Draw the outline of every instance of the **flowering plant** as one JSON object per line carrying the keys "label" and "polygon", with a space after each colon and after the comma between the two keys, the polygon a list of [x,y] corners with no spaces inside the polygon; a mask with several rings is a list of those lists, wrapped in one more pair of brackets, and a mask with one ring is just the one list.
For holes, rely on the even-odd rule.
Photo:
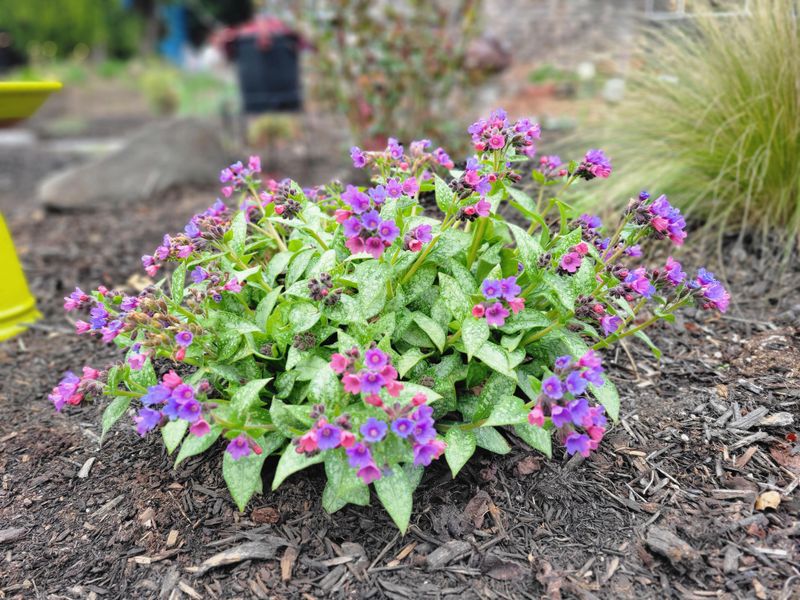
{"label": "flowering plant", "polygon": [[[267,454],[281,454],[272,481],[273,490],[292,473],[321,462],[328,477],[321,503],[331,513],[349,503],[368,504],[370,483],[400,530],[406,529],[412,509],[412,494],[426,466],[444,455],[454,477],[479,447],[501,454],[511,451],[506,436],[514,435],[550,457],[552,440],[564,445],[566,453],[587,455],[599,445],[610,419],[617,419],[620,399],[603,372],[600,350],[634,335],[653,347],[643,329],[690,303],[725,311],[730,296],[705,269],[690,280],[673,258],[656,270],[634,264],[647,237],[683,244],[685,222],[664,196],[652,200],[645,191],[632,201],[617,227],[607,237],[598,218],[577,214],[558,197],[567,186],[611,174],[611,163],[601,151],[592,150],[580,161],[564,164],[555,155],[541,158],[532,175],[539,187],[536,200],[519,190],[516,165],[534,156],[540,129],[528,120],[510,121],[502,110],[470,127],[475,154],[458,170],[443,149],[432,150],[427,140],[411,142],[406,149],[395,139],[381,152],[350,151],[355,166],[374,169],[373,186],[303,189],[292,181],[261,181],[258,157],[222,170],[222,197],[237,198],[235,208],[220,200],[190,220],[182,233],[170,235],[142,262],[151,278],[173,265],[172,272],[135,296],[102,287],[89,294],[77,289],[65,299],[65,309],[88,311],[89,319],[76,321],[77,332],[113,341],[127,352],[125,359],[103,371],[86,367],[80,376],[68,372],[49,397],[57,409],[103,395],[112,398],[102,417],[103,434],[128,411],[140,436],[158,429],[169,453],[177,451],[176,464],[223,441],[223,476],[240,510],[261,487],[262,466]],[[496,211],[502,202],[516,208],[524,227],[503,219]],[[425,216],[420,202],[436,203],[442,218]]]}

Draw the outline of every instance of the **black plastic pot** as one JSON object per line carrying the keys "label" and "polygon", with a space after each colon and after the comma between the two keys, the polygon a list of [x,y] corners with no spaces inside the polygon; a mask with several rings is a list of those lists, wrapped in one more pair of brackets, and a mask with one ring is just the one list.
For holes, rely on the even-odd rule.
{"label": "black plastic pot", "polygon": [[236,39],[235,46],[236,61],[241,94],[245,112],[252,113],[279,111],[299,111],[302,107],[299,62],[299,45],[296,36],[284,35],[272,35],[268,44],[259,43],[257,35],[241,35]]}

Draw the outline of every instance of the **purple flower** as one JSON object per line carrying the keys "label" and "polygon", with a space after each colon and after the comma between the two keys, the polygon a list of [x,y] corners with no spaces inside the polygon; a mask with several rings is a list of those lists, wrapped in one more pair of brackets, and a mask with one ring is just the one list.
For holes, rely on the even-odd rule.
{"label": "purple flower", "polygon": [[103,328],[107,323],[109,315],[108,311],[102,306],[97,306],[92,308],[90,312],[90,322],[93,330],[97,330]]}
{"label": "purple flower", "polygon": [[419,190],[419,183],[415,177],[410,177],[403,181],[401,188],[404,194],[410,197],[415,196]]}
{"label": "purple flower", "polygon": [[374,209],[364,213],[361,217],[361,223],[364,228],[368,230],[373,231],[377,229],[381,223],[381,219],[380,214]]}
{"label": "purple flower", "polygon": [[344,221],[343,225],[343,229],[344,235],[348,238],[352,238],[358,235],[362,229],[362,225],[357,217],[350,217]]}
{"label": "purple flower", "polygon": [[502,327],[505,323],[505,318],[509,316],[509,311],[499,302],[495,302],[494,304],[485,309],[485,317],[488,325]]}
{"label": "purple flower", "polygon": [[434,439],[436,435],[436,431],[433,420],[429,419],[417,421],[412,433],[415,441],[419,444],[425,444]]}
{"label": "purple flower", "polygon": [[433,408],[426,404],[418,407],[417,410],[412,413],[411,417],[413,421],[419,422],[427,420],[431,420],[433,413]]}
{"label": "purple flower", "polygon": [[582,456],[587,457],[590,453],[590,438],[584,434],[579,434],[575,432],[571,432],[565,439],[565,445],[568,455],[572,455],[579,452]]}
{"label": "purple flower", "polygon": [[567,391],[574,396],[576,396],[584,392],[587,386],[586,380],[582,378],[578,371],[572,371],[566,378],[564,383]]}
{"label": "purple flower", "polygon": [[172,392],[171,397],[180,403],[187,402],[194,399],[194,389],[190,385],[186,384],[179,384]]}
{"label": "purple flower", "polygon": [[651,283],[646,274],[646,269],[643,267],[639,267],[628,274],[624,280],[624,283],[632,290],[646,298],[651,298],[656,289]]}
{"label": "purple flower", "polygon": [[52,391],[48,397],[53,403],[56,410],[61,411],[64,405],[68,403],[70,399],[77,393],[78,386],[80,383],[80,378],[70,371],[67,371],[56,387]]}
{"label": "purple flower", "polygon": [[387,152],[393,159],[398,160],[403,157],[403,146],[399,143],[397,139],[393,138],[389,138],[388,141]]}
{"label": "purple flower", "polygon": [[429,243],[432,239],[431,226],[427,224],[423,224],[416,227],[412,232],[413,236],[419,241],[423,243]]}
{"label": "purple flower", "polygon": [[578,398],[569,403],[568,407],[571,418],[573,422],[576,426],[581,426],[584,420],[589,414],[589,406],[588,401],[584,398]]}
{"label": "purple flower", "polygon": [[400,418],[393,421],[391,428],[392,430],[397,436],[405,439],[412,433],[415,427],[415,423],[411,420],[406,418]]}
{"label": "purple flower", "polygon": [[191,422],[193,422],[202,416],[202,406],[196,399],[192,399],[180,404],[177,411],[178,418]]}
{"label": "purple flower", "polygon": [[686,273],[682,271],[682,267],[680,263],[676,261],[670,256],[667,260],[664,269],[667,279],[673,286],[677,286],[684,281],[686,277]]}
{"label": "purple flower", "polygon": [[384,185],[379,185],[369,190],[368,193],[371,199],[374,204],[379,206],[385,202],[387,195],[387,191]]}
{"label": "purple flower", "polygon": [[500,293],[505,300],[509,301],[514,299],[521,291],[521,287],[516,282],[516,276],[511,276],[507,278],[499,280]]}
{"label": "purple flower", "polygon": [[360,384],[360,388],[363,393],[370,394],[378,394],[385,383],[385,379],[379,372],[369,371],[362,371],[359,376]]}
{"label": "purple flower", "polygon": [[605,335],[608,336],[612,334],[618,330],[622,323],[622,319],[618,316],[609,314],[607,314],[600,318],[600,324],[603,330]]}
{"label": "purple flower", "polygon": [[136,309],[140,303],[139,298],[130,296],[125,296],[120,304],[120,309],[125,312],[129,312]]}
{"label": "purple flower", "polygon": [[377,371],[379,371],[388,364],[388,357],[384,352],[377,348],[371,348],[365,352],[364,361],[365,365],[370,369]]}
{"label": "purple flower", "polygon": [[194,283],[199,283],[209,278],[209,273],[205,269],[200,266],[196,266],[190,273],[190,277]]}
{"label": "purple flower", "polygon": [[365,444],[357,443],[346,450],[350,467],[356,469],[360,469],[373,464],[373,459],[369,448]]}
{"label": "purple flower", "polygon": [[154,404],[162,404],[168,400],[172,392],[167,386],[160,384],[149,387],[146,394],[141,397],[141,402],[146,406],[150,406]]}
{"label": "purple flower", "polygon": [[364,466],[358,470],[357,475],[362,480],[365,485],[368,485],[374,481],[380,479],[382,475],[381,472],[373,462]]}
{"label": "purple flower", "polygon": [[582,162],[576,170],[576,174],[581,177],[588,180],[592,179],[596,177],[603,178],[607,178],[611,174],[612,168],[611,162],[602,150],[592,149],[586,153]]}
{"label": "purple flower", "polygon": [[328,450],[333,449],[339,446],[341,439],[341,430],[337,427],[328,423],[326,423],[317,429],[317,444],[320,450]]}
{"label": "purple flower", "polygon": [[238,460],[249,455],[251,453],[251,449],[247,437],[243,434],[240,435],[232,439],[226,447],[226,452],[228,452],[234,460]]}
{"label": "purple flower", "polygon": [[368,195],[360,191],[354,186],[348,185],[345,191],[341,196],[341,199],[349,205],[354,213],[361,214],[370,208],[370,200]]}
{"label": "purple flower", "polygon": [[548,397],[552,399],[557,400],[563,396],[563,386],[561,381],[558,376],[552,375],[542,381],[542,392]]}
{"label": "purple flower", "polygon": [[567,368],[571,365],[572,361],[572,356],[561,356],[556,359],[554,364],[555,368],[559,370],[563,370]]}
{"label": "purple flower", "polygon": [[389,197],[396,198],[403,194],[402,185],[398,180],[394,178],[390,178],[386,183],[386,190]]}
{"label": "purple flower", "polygon": [[554,427],[560,428],[571,422],[571,417],[569,409],[565,407],[558,405],[553,405],[551,409],[551,417]]}
{"label": "purple flower", "polygon": [[385,437],[388,427],[386,423],[377,419],[371,417],[361,426],[360,431],[366,442],[373,443],[380,442]]}
{"label": "purple flower", "polygon": [[142,369],[147,358],[147,355],[143,353],[133,353],[128,357],[127,361],[132,371],[138,371]]}
{"label": "purple flower", "polygon": [[381,222],[378,228],[378,234],[382,240],[391,243],[396,239],[400,232],[399,228],[396,226],[395,222],[391,220]]}
{"label": "purple flower", "polygon": [[184,348],[188,347],[192,343],[193,339],[193,334],[188,331],[180,331],[175,337],[176,344]]}
{"label": "purple flower", "polygon": [[136,430],[139,435],[143,437],[160,423],[161,419],[161,415],[160,411],[154,410],[147,408],[142,408],[133,419],[136,424]]}
{"label": "purple flower", "polygon": [[418,444],[414,446],[413,451],[414,458],[413,462],[415,466],[429,466],[432,460],[436,459],[441,455],[445,448],[444,442],[438,440],[434,440],[425,444]]}
{"label": "purple flower", "polygon": [[559,265],[561,269],[569,273],[574,273],[580,268],[581,264],[581,256],[576,252],[570,252],[562,256]]}
{"label": "purple flower", "polygon": [[498,280],[486,279],[482,282],[481,290],[484,296],[487,300],[496,298],[500,297],[502,293],[501,288],[500,282]]}
{"label": "purple flower", "polygon": [[366,163],[366,157],[359,147],[354,146],[350,150],[350,155],[353,162],[353,166],[356,168],[361,168],[365,167]]}

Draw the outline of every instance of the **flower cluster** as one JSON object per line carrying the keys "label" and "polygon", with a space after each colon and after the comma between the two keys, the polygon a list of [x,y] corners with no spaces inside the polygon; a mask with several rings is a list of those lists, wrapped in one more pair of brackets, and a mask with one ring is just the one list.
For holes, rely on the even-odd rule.
{"label": "flower cluster", "polygon": [[144,395],[140,399],[143,406],[134,418],[137,433],[143,436],[161,424],[164,419],[172,420],[181,419],[190,423],[189,432],[198,437],[202,437],[211,430],[209,424],[204,417],[204,410],[209,409],[196,396],[205,396],[210,389],[210,384],[206,381],[201,382],[196,389],[184,381],[173,369],[172,370],[162,376],[161,383],[149,387]]}
{"label": "flower cluster", "polygon": [[480,152],[489,151],[502,151],[508,144],[518,152],[532,158],[536,152],[535,140],[540,139],[541,127],[527,119],[521,119],[511,124],[505,111],[499,109],[492,112],[488,119],[480,119],[468,128],[475,149]]}
{"label": "flower cluster", "polygon": [[400,230],[394,221],[382,219],[376,207],[381,206],[385,200],[386,196],[396,197],[404,193],[403,186],[410,181],[416,182],[415,178],[410,178],[401,184],[395,180],[390,180],[386,187],[380,186],[371,189],[368,194],[353,186],[349,186],[341,196],[343,201],[349,205],[350,210],[340,210],[338,216],[342,221],[344,235],[347,239],[345,246],[354,254],[365,252],[369,254],[374,258],[380,258],[386,247],[389,247],[400,234]]}
{"label": "flower cluster", "polygon": [[485,279],[481,286],[481,291],[485,301],[475,304],[472,309],[472,315],[476,318],[486,318],[487,325],[500,327],[505,324],[505,319],[510,315],[509,308],[515,315],[524,308],[525,298],[519,296],[521,288],[517,283],[517,276],[511,276],[503,279]]}
{"label": "flower cluster", "polygon": [[554,427],[559,429],[568,454],[578,453],[587,457],[591,451],[596,449],[604,435],[607,422],[603,405],[592,406],[584,395],[589,385],[601,386],[605,384],[600,356],[590,350],[576,361],[571,356],[563,356],[555,359],[554,374],[542,380],[541,393],[536,404],[528,416],[529,424],[542,427],[548,417]]}
{"label": "flower cluster", "polygon": [[388,355],[381,350],[374,347],[366,351],[362,361],[360,352],[355,346],[344,354],[333,353],[329,366],[338,374],[342,376],[342,383],[346,392],[355,395],[364,394],[364,402],[369,405],[382,408],[384,404],[379,394],[383,389],[391,397],[396,398],[403,389],[403,384],[397,381],[398,374],[395,368],[390,363]]}
{"label": "flower cluster", "polygon": [[101,379],[102,374],[98,370],[85,366],[80,377],[68,370],[63,377],[49,395],[48,399],[53,403],[56,410],[60,412],[65,405],[78,405],[88,396],[96,397],[101,395],[104,389],[104,385]]}
{"label": "flower cluster", "polygon": [[622,318],[616,314],[609,312],[606,306],[602,303],[596,300],[594,296],[589,296],[579,295],[576,301],[575,316],[583,321],[592,322],[598,324],[606,337],[618,331],[623,322]]}
{"label": "flower cluster", "polygon": [[220,183],[226,184],[220,189],[224,197],[229,198],[234,192],[247,187],[251,182],[252,176],[261,172],[261,164],[260,157],[256,156],[251,156],[246,167],[239,161],[222,170],[219,177]]}
{"label": "flower cluster", "polygon": [[415,252],[420,252],[424,244],[430,243],[432,240],[432,229],[430,225],[426,224],[422,224],[415,227],[405,234],[403,241],[403,249]]}
{"label": "flower cluster", "polygon": [[705,309],[716,309],[723,313],[726,312],[730,302],[730,295],[721,283],[715,278],[714,274],[701,267],[692,281],[688,283],[688,287],[693,291],[700,305]]}
{"label": "flower cluster", "polygon": [[386,149],[381,152],[366,152],[355,146],[350,149],[350,154],[354,168],[363,168],[370,164],[385,165],[395,165],[400,171],[409,171],[414,167],[439,166],[451,170],[454,166],[453,161],[443,148],[438,147],[431,151],[427,151],[432,145],[430,140],[424,139],[411,141],[409,145],[409,152],[406,154],[402,145],[394,138],[389,138]]}
{"label": "flower cluster", "polygon": [[561,159],[558,155],[546,155],[540,157],[538,171],[547,178],[565,177],[568,173],[568,170],[563,167],[563,163]]}
{"label": "flower cluster", "polygon": [[655,235],[659,239],[669,238],[676,245],[682,245],[687,235],[685,230],[686,222],[679,209],[670,204],[666,195],[662,195],[652,202],[648,202],[650,196],[648,192],[642,191],[636,200],[632,202],[627,210],[632,214],[634,223],[651,227]]}
{"label": "flower cluster", "polygon": [[583,257],[587,255],[589,251],[589,245],[585,242],[581,242],[570,248],[568,252],[564,254],[559,262],[559,271],[563,274],[573,274],[577,272],[582,263]]}
{"label": "flower cluster", "polygon": [[596,178],[608,178],[612,171],[611,161],[602,150],[596,149],[591,149],[585,155],[582,161],[578,166],[575,172],[575,176],[588,180]]}

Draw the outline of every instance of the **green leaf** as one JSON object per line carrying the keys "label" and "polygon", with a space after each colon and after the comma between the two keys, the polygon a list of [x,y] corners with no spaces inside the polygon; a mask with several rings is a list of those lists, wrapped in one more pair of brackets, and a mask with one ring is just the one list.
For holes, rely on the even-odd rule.
{"label": "green leaf", "polygon": [[157,384],[158,383],[156,375],[152,365],[152,361],[149,357],[145,361],[141,369],[137,370],[130,370],[130,379],[135,383],[146,388]]}
{"label": "green leaf", "polygon": [[129,407],[131,402],[131,397],[127,396],[117,396],[105,409],[102,416],[102,424],[101,443],[107,433],[120,418],[125,414]]}
{"label": "green leaf", "polygon": [[310,407],[307,405],[290,405],[284,404],[279,398],[274,398],[271,402],[269,411],[272,422],[281,433],[287,437],[291,437],[297,434],[297,430],[303,431],[309,429],[313,424],[313,420],[308,415]]}
{"label": "green leaf", "polygon": [[291,330],[295,334],[307,331],[313,327],[320,319],[321,313],[317,306],[308,302],[298,302],[291,306],[288,318]]}
{"label": "green leaf", "polygon": [[452,473],[454,478],[475,452],[477,443],[475,432],[468,430],[463,430],[455,426],[448,430],[445,436],[445,441],[447,445],[445,452],[445,456]]}
{"label": "green leaf", "polygon": [[262,271],[262,277],[267,285],[274,286],[276,278],[283,272],[294,254],[288,251],[284,251],[276,254],[271,257],[267,266],[266,271]]}
{"label": "green leaf", "polygon": [[325,363],[324,367],[318,369],[311,380],[308,389],[308,396],[311,401],[317,403],[321,403],[327,406],[333,405],[341,398],[343,391],[341,384],[335,372]]}
{"label": "green leaf", "polygon": [[431,340],[439,351],[440,352],[444,351],[444,346],[446,342],[446,333],[439,323],[423,313],[419,312],[415,312],[413,316],[414,320],[427,335]]}
{"label": "green leaf", "polygon": [[513,395],[516,388],[516,380],[505,376],[497,372],[493,372],[484,384],[480,394],[478,403],[474,413],[469,420],[473,422],[488,418],[494,408],[501,402],[504,397]]}
{"label": "green leaf", "polygon": [[454,192],[450,188],[447,183],[437,176],[434,176],[435,199],[438,207],[443,213],[447,214],[451,212],[454,206],[455,198]]}
{"label": "green leaf", "polygon": [[645,332],[640,330],[635,333],[634,336],[643,341],[649,348],[653,354],[658,361],[662,356],[662,352]]}
{"label": "green leaf", "polygon": [[290,287],[294,283],[302,276],[314,254],[314,249],[308,249],[297,253],[290,262],[288,267],[285,281],[286,283],[286,287]]}
{"label": "green leaf", "polygon": [[397,369],[400,377],[404,377],[407,372],[417,364],[421,360],[428,356],[414,346],[400,357],[397,363]]}
{"label": "green leaf", "polygon": [[210,431],[203,436],[199,437],[194,435],[190,435],[185,438],[182,444],[174,465],[176,468],[183,460],[199,454],[211,447],[220,436],[222,432],[222,427],[216,424],[211,426]]}
{"label": "green leaf", "polygon": [[501,398],[499,402],[495,405],[483,426],[515,425],[526,422],[529,411],[525,408],[523,400],[515,396],[506,395]]}
{"label": "green leaf", "polygon": [[539,270],[538,264],[538,260],[543,251],[538,241],[523,229],[509,222],[508,225],[514,235],[515,240],[519,254],[519,259],[523,264],[527,272],[531,274]]}
{"label": "green leaf", "polygon": [[569,276],[561,276],[548,272],[544,273],[544,281],[554,293],[555,297],[561,304],[565,311],[574,311],[577,294]]}
{"label": "green leaf", "polygon": [[463,321],[461,326],[462,338],[467,354],[468,362],[480,350],[483,345],[490,337],[490,330],[488,325],[484,319],[477,319],[471,316],[467,316]]}
{"label": "green leaf", "polygon": [[[261,471],[268,454],[264,451],[259,455],[254,452],[235,460],[228,452],[224,452],[223,461],[223,476],[232,497],[240,512],[244,511],[248,502],[255,492],[262,490]],[[263,445],[261,439],[257,439],[256,443]]]}
{"label": "green leaf", "polygon": [[553,321],[549,318],[543,312],[531,309],[525,309],[518,314],[512,316],[507,320],[505,325],[499,328],[502,332],[509,334],[520,332],[527,332],[533,328],[544,327],[551,325]]}
{"label": "green leaf", "polygon": [[540,451],[548,457],[552,457],[552,453],[551,436],[550,432],[540,427],[532,425],[529,423],[514,425],[514,430],[517,435],[531,447]]}
{"label": "green leaf", "polygon": [[595,270],[595,266],[592,260],[584,257],[578,270],[575,274],[571,276],[571,285],[573,293],[576,297],[580,295],[590,295],[594,290],[597,285]]}
{"label": "green leaf", "polygon": [[511,447],[501,433],[493,427],[484,426],[474,430],[477,446],[494,453],[503,455],[511,452]]}
{"label": "green leaf", "polygon": [[404,470],[398,465],[391,465],[391,475],[384,476],[374,482],[374,486],[378,497],[384,507],[402,534],[406,532],[412,511],[413,501],[413,488]]}
{"label": "green leaf", "polygon": [[220,330],[228,333],[233,332],[243,335],[247,333],[259,333],[263,331],[254,322],[241,315],[235,313],[224,311],[217,311],[213,314],[216,321],[216,326]]}
{"label": "green leaf", "polygon": [[256,309],[255,318],[255,322],[258,329],[262,332],[266,329],[266,323],[274,308],[282,288],[278,287],[270,291],[259,303]]}
{"label": "green leaf", "polygon": [[320,453],[312,457],[297,452],[295,446],[290,443],[285,448],[277,465],[272,485],[272,490],[277,489],[284,480],[292,474],[315,464],[322,462],[325,458],[325,453]]}
{"label": "green leaf", "polygon": [[602,386],[595,386],[593,383],[588,386],[594,396],[605,408],[607,413],[614,421],[618,421],[619,417],[620,404],[620,400],[617,388],[613,382],[603,375],[604,383]]}
{"label": "green leaf", "polygon": [[231,398],[230,405],[231,409],[237,412],[242,418],[246,417],[247,413],[251,408],[256,406],[259,401],[259,394],[261,390],[271,379],[271,378],[250,381],[236,390]]}
{"label": "green leaf", "polygon": [[247,222],[244,212],[238,212],[231,223],[232,237],[230,245],[234,253],[241,255],[244,251],[245,244],[247,233]]}
{"label": "green leaf", "polygon": [[514,372],[509,366],[508,357],[505,351],[497,345],[487,341],[480,348],[474,355],[492,369],[512,379],[517,378]]}
{"label": "green leaf", "polygon": [[380,312],[383,308],[386,300],[387,288],[386,284],[389,276],[389,270],[386,264],[371,260],[360,263],[355,270],[355,277],[358,283],[357,308],[358,314],[352,316],[353,322],[362,322],[367,320]]}
{"label": "green leaf", "polygon": [[325,467],[327,482],[322,497],[322,506],[329,513],[333,513],[339,510],[349,503],[364,506],[368,505],[370,500],[369,487],[363,483],[357,475],[356,470],[350,467],[344,451],[329,452],[325,460]]}
{"label": "green leaf", "polygon": [[464,292],[458,282],[452,277],[442,272],[439,272],[440,292],[440,296],[450,312],[456,320],[460,320],[469,314],[471,307],[469,297]]}
{"label": "green leaf", "polygon": [[180,303],[184,294],[184,287],[187,268],[186,263],[182,263],[174,270],[171,281],[171,291],[173,302]]}
{"label": "green leaf", "polygon": [[188,429],[189,425],[187,421],[181,419],[177,419],[173,421],[170,421],[161,428],[162,437],[168,453],[171,454],[180,444]]}

